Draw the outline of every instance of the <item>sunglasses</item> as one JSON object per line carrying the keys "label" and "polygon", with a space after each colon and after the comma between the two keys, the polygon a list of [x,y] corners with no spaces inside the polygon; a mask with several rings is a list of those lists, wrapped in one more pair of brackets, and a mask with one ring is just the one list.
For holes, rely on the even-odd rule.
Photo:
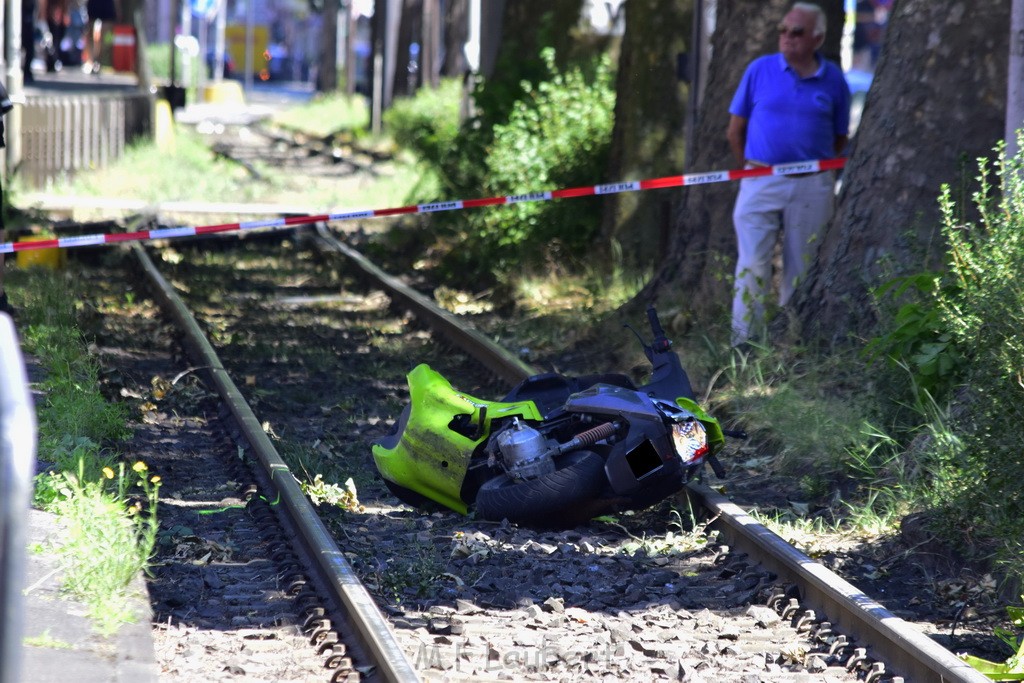
{"label": "sunglasses", "polygon": [[804,36],[806,33],[806,28],[798,26],[794,27],[789,27],[784,24],[780,24],[777,29],[780,36],[788,35],[792,37],[797,38]]}

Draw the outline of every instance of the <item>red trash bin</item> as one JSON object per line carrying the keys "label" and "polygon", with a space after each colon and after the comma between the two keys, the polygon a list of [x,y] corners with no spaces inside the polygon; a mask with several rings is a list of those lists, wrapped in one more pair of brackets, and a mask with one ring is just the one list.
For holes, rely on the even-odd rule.
{"label": "red trash bin", "polygon": [[136,68],[136,39],[134,27],[130,25],[114,25],[112,33],[112,65],[115,71],[124,72],[134,72]]}

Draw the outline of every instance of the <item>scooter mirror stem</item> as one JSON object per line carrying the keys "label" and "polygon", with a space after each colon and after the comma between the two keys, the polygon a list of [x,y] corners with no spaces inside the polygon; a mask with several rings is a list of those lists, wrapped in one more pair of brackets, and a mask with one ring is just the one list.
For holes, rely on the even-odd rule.
{"label": "scooter mirror stem", "polygon": [[630,331],[634,334],[647,355],[650,360],[653,351],[652,347],[645,342],[643,338],[632,326],[627,323],[622,326]]}

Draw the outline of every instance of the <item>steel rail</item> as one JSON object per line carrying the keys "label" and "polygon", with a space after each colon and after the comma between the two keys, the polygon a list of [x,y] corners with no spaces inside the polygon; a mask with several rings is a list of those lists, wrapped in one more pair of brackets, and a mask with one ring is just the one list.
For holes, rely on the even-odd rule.
{"label": "steel rail", "polygon": [[896,616],[854,586],[795,548],[720,494],[702,485],[690,484],[688,489],[713,516],[712,529],[717,529],[733,547],[739,548],[760,559],[765,566],[787,580],[797,583],[802,589],[801,603],[825,614],[837,630],[870,647],[871,657],[884,662],[888,668],[911,681],[934,681],[966,683],[981,683],[991,680],[930,639],[911,624]]}
{"label": "steel rail", "polygon": [[440,308],[428,298],[400,280],[386,273],[357,251],[336,238],[323,223],[317,223],[316,228],[318,238],[329,247],[347,257],[395,300],[413,310],[417,318],[427,323],[432,329],[464,350],[505,381],[514,383],[536,373],[534,369],[453,314]]}
{"label": "steel rail", "polygon": [[418,681],[419,677],[395,638],[387,622],[306,497],[239,390],[225,369],[191,313],[139,244],[131,244],[131,248],[153,287],[154,294],[164,309],[176,322],[185,335],[185,343],[196,364],[207,369],[218,392],[229,408],[245,438],[251,446],[280,500],[278,507],[287,511],[287,517],[305,551],[315,564],[321,586],[330,593],[329,598],[344,612],[355,638],[382,680],[400,682]]}
{"label": "steel rail", "polygon": [[[843,633],[856,639],[858,646],[868,648],[872,658],[884,663],[889,672],[914,682],[985,683],[988,678],[930,639],[910,623],[896,616],[830,570],[802,553],[723,496],[702,485],[690,484],[687,491],[715,518],[711,525],[726,537],[731,546],[757,559],[772,571],[801,587],[801,606],[823,615]],[[502,378],[514,383],[538,372],[459,319],[373,264],[356,250],[341,242],[321,224],[316,229],[323,242],[353,261],[381,287],[391,293],[416,316],[429,321],[433,330],[460,347]]]}

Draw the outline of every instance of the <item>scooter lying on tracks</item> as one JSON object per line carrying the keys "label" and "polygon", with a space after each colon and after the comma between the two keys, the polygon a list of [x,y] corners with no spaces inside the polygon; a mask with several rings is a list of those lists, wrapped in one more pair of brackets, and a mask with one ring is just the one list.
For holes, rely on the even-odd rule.
{"label": "scooter lying on tracks", "polygon": [[647,313],[654,340],[649,345],[634,331],[653,367],[649,382],[637,388],[626,374],[605,374],[573,378],[551,373],[532,376],[520,383],[501,401],[484,401],[455,390],[445,378],[423,363],[407,375],[411,399],[398,420],[394,432],[371,446],[375,465],[391,492],[402,502],[431,511],[443,506],[464,514],[474,510],[478,518],[536,527],[572,527],[601,514],[647,507],[680,490],[707,462],[720,478],[725,473],[716,455],[725,442],[719,423],[697,405],[688,377],[652,306]]}

